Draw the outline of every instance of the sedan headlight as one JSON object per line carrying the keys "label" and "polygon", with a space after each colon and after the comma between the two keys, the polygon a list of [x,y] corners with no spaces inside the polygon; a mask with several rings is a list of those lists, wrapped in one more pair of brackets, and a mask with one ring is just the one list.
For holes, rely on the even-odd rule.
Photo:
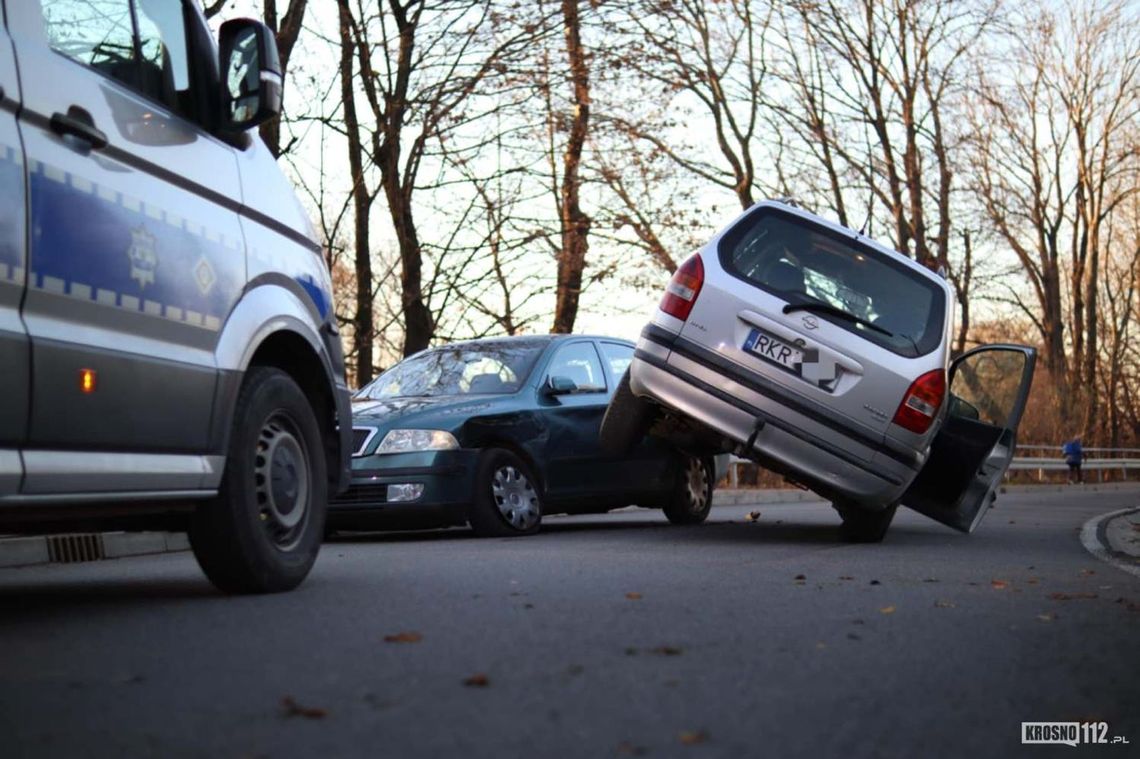
{"label": "sedan headlight", "polygon": [[438,450],[450,450],[459,448],[457,440],[451,433],[439,430],[403,429],[395,429],[388,431],[374,452],[376,454],[383,454]]}

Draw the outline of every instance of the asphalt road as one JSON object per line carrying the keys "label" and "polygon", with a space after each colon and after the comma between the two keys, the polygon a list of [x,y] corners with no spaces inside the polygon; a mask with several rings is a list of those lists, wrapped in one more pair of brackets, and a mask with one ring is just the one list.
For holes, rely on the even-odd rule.
{"label": "asphalt road", "polygon": [[[838,542],[836,517],[823,503],[718,507],[704,527],[674,528],[653,511],[551,520],[533,539],[476,540],[464,531],[375,535],[327,544],[309,580],[294,593],[268,597],[221,597],[205,582],[189,554],[0,571],[0,753],[4,756],[416,757],[671,756],[1007,756],[1014,753],[1136,757],[1140,734],[1140,579],[1094,559],[1078,542],[1078,529],[1091,516],[1140,504],[1137,491],[1006,494],[975,535],[965,537],[903,510],[883,545],[857,546]],[[1021,721],[1100,720],[1131,745],[1070,748],[1020,746]]]}

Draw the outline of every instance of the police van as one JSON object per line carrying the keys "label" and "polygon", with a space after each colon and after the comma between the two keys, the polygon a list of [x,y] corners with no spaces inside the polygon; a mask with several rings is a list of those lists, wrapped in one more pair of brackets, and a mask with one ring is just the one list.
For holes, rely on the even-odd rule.
{"label": "police van", "polygon": [[223,24],[216,44],[196,0],[0,0],[0,251],[0,533],[155,528],[186,531],[198,562],[213,584],[228,592],[267,592],[291,589],[303,580],[315,560],[323,534],[327,499],[347,485],[352,419],[328,271],[309,220],[254,127],[280,111],[282,78],[272,31],[246,18]]}

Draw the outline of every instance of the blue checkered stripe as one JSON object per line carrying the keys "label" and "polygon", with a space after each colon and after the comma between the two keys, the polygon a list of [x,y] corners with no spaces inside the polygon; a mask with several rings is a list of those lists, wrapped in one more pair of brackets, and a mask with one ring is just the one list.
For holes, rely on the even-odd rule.
{"label": "blue checkered stripe", "polygon": [[29,288],[176,322],[217,332],[244,285],[245,266],[242,241],[236,236],[225,236],[199,222],[40,161],[30,161],[28,171],[31,206],[31,256]]}
{"label": "blue checkered stripe", "polygon": [[0,208],[0,282],[13,282],[22,284],[25,277],[25,216],[23,158],[21,150],[0,143],[0,198],[3,198],[3,204]]}

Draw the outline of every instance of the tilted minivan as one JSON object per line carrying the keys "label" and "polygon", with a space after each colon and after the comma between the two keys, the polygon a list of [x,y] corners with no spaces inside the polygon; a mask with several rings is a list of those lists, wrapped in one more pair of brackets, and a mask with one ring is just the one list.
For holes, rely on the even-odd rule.
{"label": "tilted minivan", "polygon": [[845,536],[856,541],[881,541],[900,502],[961,531],[972,531],[984,515],[1009,464],[1037,357],[1034,348],[996,344],[972,350],[951,361],[952,289],[941,276],[860,234],[783,201],[764,201],[749,209],[679,267],[638,343],[635,358],[609,406],[601,430],[602,443],[612,452],[623,450],[649,431],[692,449],[732,450],[831,500],[842,517]]}
{"label": "tilted minivan", "polygon": [[347,485],[352,420],[328,272],[317,239],[299,202],[254,127],[280,110],[282,77],[272,32],[253,20],[233,20],[220,27],[220,52],[194,0],[2,0],[4,20],[0,33],[0,323],[0,533],[151,528],[186,530],[199,565],[219,588],[237,592],[282,591],[300,583],[314,562],[323,534],[327,497]]}

